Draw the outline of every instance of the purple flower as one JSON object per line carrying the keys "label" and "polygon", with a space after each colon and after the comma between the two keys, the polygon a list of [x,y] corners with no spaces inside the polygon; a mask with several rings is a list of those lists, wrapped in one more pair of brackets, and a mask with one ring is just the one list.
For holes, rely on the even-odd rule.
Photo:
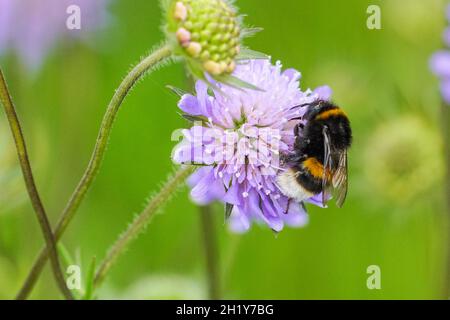
{"label": "purple flower", "polygon": [[[105,24],[107,17],[106,6],[109,0],[47,0],[31,1],[9,0],[0,0],[0,55],[10,52],[14,52],[25,65],[35,71],[41,64],[48,53],[59,39],[67,37],[72,38],[84,38],[91,32],[96,30]],[[69,29],[66,24],[73,12],[67,9],[73,5],[78,6],[80,10],[80,29]]]}
{"label": "purple flower", "polygon": [[[440,89],[441,95],[444,101],[448,104],[450,104],[450,51],[447,49],[441,50],[433,54],[430,60],[430,68],[433,73],[440,78]],[[447,27],[443,33],[443,40],[447,47],[450,47],[450,27]],[[446,8],[446,13],[447,21],[450,22],[450,4]]]}
{"label": "purple flower", "polygon": [[[291,226],[302,226],[307,223],[308,217],[301,204],[291,201],[280,192],[275,179],[282,169],[279,162],[280,155],[292,151],[294,136],[293,128],[299,120],[290,120],[300,116],[305,112],[304,108],[292,108],[295,106],[313,101],[319,97],[326,98],[330,95],[329,87],[320,87],[318,92],[307,91],[303,92],[299,89],[300,73],[292,69],[283,71],[280,62],[273,66],[268,60],[252,60],[245,64],[238,66],[233,75],[264,90],[237,89],[220,83],[210,92],[204,82],[198,81],[195,88],[196,96],[187,94],[180,99],[179,106],[188,118],[195,121],[191,128],[183,131],[183,140],[176,146],[172,155],[173,161],[180,164],[194,164],[202,166],[190,177],[188,183],[191,187],[191,197],[194,202],[202,205],[218,200],[233,206],[230,221],[232,229],[236,231],[245,231],[249,229],[252,221],[263,222],[277,232],[281,231],[285,224]],[[318,199],[310,199],[310,203],[319,203]]]}
{"label": "purple flower", "polygon": [[440,89],[441,95],[444,100],[447,104],[450,104],[450,51],[441,50],[437,52],[431,57],[430,62],[430,68],[433,73],[440,78],[441,83],[440,84]]}
{"label": "purple flower", "polygon": [[439,77],[442,78],[450,78],[450,52],[442,50],[435,53],[434,53],[430,61],[430,67],[433,73]]}

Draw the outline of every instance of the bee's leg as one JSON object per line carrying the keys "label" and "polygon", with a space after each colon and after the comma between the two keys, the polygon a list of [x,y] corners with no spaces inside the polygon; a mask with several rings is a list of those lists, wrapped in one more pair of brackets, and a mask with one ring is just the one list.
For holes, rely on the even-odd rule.
{"label": "bee's leg", "polygon": [[289,121],[299,120],[303,120],[303,116],[299,116],[299,117],[290,118]]}
{"label": "bee's leg", "polygon": [[305,154],[303,154],[296,152],[298,153],[294,153],[283,155],[281,156],[281,160],[283,164],[297,164],[307,159],[309,157]]}
{"label": "bee's leg", "polygon": [[305,205],[303,201],[301,202],[301,206],[305,213],[309,213],[308,212]]}
{"label": "bee's leg", "polygon": [[295,146],[298,147],[301,145],[302,141],[302,137],[300,135],[300,129],[303,130],[304,126],[304,124],[300,123],[294,127],[295,142]]}
{"label": "bee's leg", "polygon": [[294,134],[297,138],[299,135],[300,129],[304,130],[302,129],[304,129],[304,124],[300,123],[298,123],[294,128]]}
{"label": "bee's leg", "polygon": [[283,166],[287,163],[288,163],[291,156],[292,155],[285,154],[281,154],[280,157],[280,161],[282,166]]}
{"label": "bee's leg", "polygon": [[285,213],[286,214],[288,214],[290,207],[290,206],[292,199],[289,198],[287,203],[287,207]]}
{"label": "bee's leg", "polygon": [[295,148],[299,148],[299,145],[300,147],[302,143],[301,138],[300,136],[296,136],[295,141]]}

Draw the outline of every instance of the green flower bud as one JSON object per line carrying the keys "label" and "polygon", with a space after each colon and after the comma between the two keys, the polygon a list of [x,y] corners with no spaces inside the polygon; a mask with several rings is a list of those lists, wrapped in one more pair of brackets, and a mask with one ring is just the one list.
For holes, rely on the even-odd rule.
{"label": "green flower bud", "polygon": [[205,81],[205,72],[217,80],[232,85],[256,89],[257,88],[231,76],[236,66],[238,60],[253,59],[266,59],[267,56],[242,47],[241,40],[256,33],[260,29],[245,29],[241,24],[242,17],[238,15],[237,10],[226,0],[169,0],[166,6],[167,18],[166,33],[176,55],[184,57],[193,75]]}
{"label": "green flower bud", "polygon": [[168,10],[169,20],[168,32],[175,35],[174,41],[177,47],[177,52],[187,56],[196,67],[199,67],[213,76],[218,76],[233,73],[235,66],[235,60],[239,51],[240,41],[240,20],[238,17],[236,9],[224,0],[177,0],[172,2]]}

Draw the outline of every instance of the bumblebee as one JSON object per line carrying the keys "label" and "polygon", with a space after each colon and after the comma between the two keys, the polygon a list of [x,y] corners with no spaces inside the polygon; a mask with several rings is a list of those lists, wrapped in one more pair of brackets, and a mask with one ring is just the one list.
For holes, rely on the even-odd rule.
{"label": "bumblebee", "polygon": [[303,117],[291,119],[300,121],[294,128],[295,141],[292,154],[283,155],[283,162],[287,169],[277,177],[277,183],[282,193],[290,199],[301,203],[312,196],[322,194],[322,202],[324,206],[328,199],[333,196],[338,207],[342,206],[346,198],[348,185],[347,162],[347,152],[352,142],[352,132],[349,119],[341,108],[328,101],[322,100],[317,100],[311,103],[298,106],[292,108],[308,107]]}

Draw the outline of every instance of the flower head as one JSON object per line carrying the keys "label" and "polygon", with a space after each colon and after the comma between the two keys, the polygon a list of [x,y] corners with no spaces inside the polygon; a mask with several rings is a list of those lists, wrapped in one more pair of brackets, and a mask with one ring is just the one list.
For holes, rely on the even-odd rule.
{"label": "flower head", "polygon": [[[450,52],[447,47],[447,49],[441,50],[433,54],[430,60],[430,68],[433,73],[441,79],[440,89],[443,100],[448,104],[450,104]],[[448,48],[450,45],[450,27],[447,27],[443,33],[443,40]],[[448,5],[446,11],[447,20],[450,21],[450,5]]]}
{"label": "flower head", "polygon": [[433,54],[433,55],[430,61],[430,67],[432,72],[437,76],[438,76],[441,82],[440,85],[440,91],[442,97],[446,103],[450,104],[450,51],[445,50],[441,50]]}
{"label": "flower head", "polygon": [[[183,131],[184,140],[174,149],[172,157],[174,162],[182,164],[194,164],[203,166],[189,179],[192,200],[200,204],[206,204],[217,199],[232,208],[231,223],[234,230],[248,230],[252,220],[266,223],[269,227],[278,232],[282,230],[284,225],[301,226],[309,220],[302,205],[291,201],[280,192],[275,179],[282,169],[279,161],[280,155],[292,151],[294,136],[293,128],[298,120],[292,120],[305,112],[293,106],[311,102],[320,96],[309,90],[302,92],[299,88],[300,73],[292,69],[282,71],[280,62],[273,66],[268,60],[253,60],[236,68],[234,75],[265,90],[261,91],[239,89],[218,83],[218,89],[209,93],[207,85],[201,81],[196,82],[196,96],[187,94],[182,97],[179,106],[189,119],[197,121],[192,128]],[[330,94],[326,87],[321,87],[320,92],[325,95]],[[316,199],[310,199],[314,204]]]}
{"label": "flower head", "polygon": [[200,79],[207,80],[203,73],[207,72],[211,77],[222,82],[234,83],[238,85],[246,85],[230,76],[236,68],[237,60],[246,59],[251,57],[258,58],[265,58],[267,57],[242,47],[241,39],[254,33],[258,29],[244,29],[242,25],[242,18],[238,14],[237,9],[226,0],[173,0],[167,6],[168,23],[165,30],[177,54],[186,58],[189,67],[192,73]]}
{"label": "flower head", "polygon": [[[64,38],[84,38],[86,35],[104,25],[107,19],[106,5],[110,0],[48,0],[32,1],[0,0],[0,55],[9,52],[14,52],[25,65],[32,70],[36,70],[41,64],[47,54],[59,39]],[[77,6],[80,10],[80,29],[69,29],[66,24],[71,12],[68,8],[72,6]]]}

